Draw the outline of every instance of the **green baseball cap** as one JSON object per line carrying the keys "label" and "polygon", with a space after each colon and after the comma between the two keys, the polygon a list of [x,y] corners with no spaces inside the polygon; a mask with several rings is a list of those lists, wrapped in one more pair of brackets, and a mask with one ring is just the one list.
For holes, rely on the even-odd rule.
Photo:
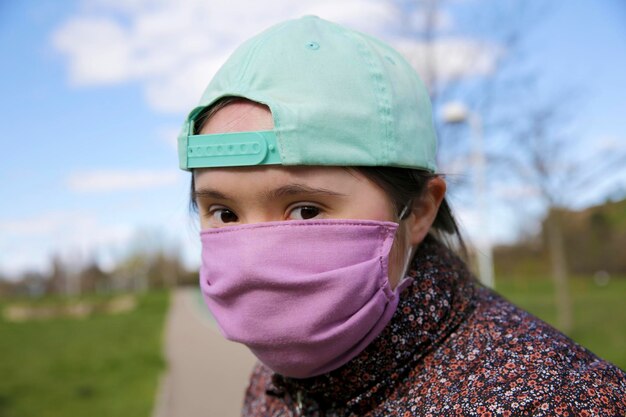
{"label": "green baseball cap", "polygon": [[[279,23],[245,42],[233,53],[208,85],[198,105],[188,114],[178,139],[180,169],[273,164],[292,165],[367,166],[390,166],[436,170],[436,136],[432,120],[430,100],[426,88],[413,68],[398,52],[380,40],[313,16]],[[245,98],[269,106],[274,122],[274,130],[222,134],[194,135],[194,120],[205,110],[223,98],[232,96]]]}

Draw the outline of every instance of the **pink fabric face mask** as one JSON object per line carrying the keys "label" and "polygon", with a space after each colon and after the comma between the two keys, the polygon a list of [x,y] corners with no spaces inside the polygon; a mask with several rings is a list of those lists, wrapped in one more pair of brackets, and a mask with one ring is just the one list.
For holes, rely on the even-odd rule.
{"label": "pink fabric face mask", "polygon": [[397,307],[399,293],[412,282],[407,277],[392,291],[388,279],[388,258],[397,227],[397,223],[363,220],[309,220],[270,222],[205,230],[201,232],[202,247],[201,286],[206,302],[226,339],[246,344],[262,362],[274,371],[289,377],[302,378],[323,374],[341,366],[356,356],[377,337],[390,320]]}

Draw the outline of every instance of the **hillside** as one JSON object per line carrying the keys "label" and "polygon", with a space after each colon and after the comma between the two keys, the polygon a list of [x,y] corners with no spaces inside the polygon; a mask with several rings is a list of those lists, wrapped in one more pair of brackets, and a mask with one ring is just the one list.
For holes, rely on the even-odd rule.
{"label": "hillside", "polygon": [[[562,225],[564,243],[569,270],[574,274],[592,274],[602,270],[612,274],[626,274],[626,199],[618,201],[611,201],[579,211],[561,210],[554,210],[548,215],[556,218]],[[546,219],[543,220],[541,233],[533,238],[510,246],[502,246],[495,248],[494,255],[496,266],[496,271],[500,274],[540,274],[549,271],[549,260],[545,243],[545,230]]]}

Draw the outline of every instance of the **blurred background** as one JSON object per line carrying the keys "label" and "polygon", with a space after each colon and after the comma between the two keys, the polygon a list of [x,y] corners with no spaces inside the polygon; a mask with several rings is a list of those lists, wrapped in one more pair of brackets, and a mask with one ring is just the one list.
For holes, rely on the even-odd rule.
{"label": "blurred background", "polygon": [[[430,90],[440,142],[439,166],[450,186],[451,201],[470,248],[471,262],[482,281],[609,361],[626,369],[626,75],[626,3],[620,0],[546,2],[537,0],[322,0],[296,1],[210,0],[0,0],[0,147],[0,398],[0,416],[45,416],[162,414],[164,390],[173,389],[167,378],[180,351],[168,344],[174,318],[186,322],[192,317],[217,334],[199,299],[194,288],[199,260],[198,225],[189,211],[189,174],[177,169],[176,136],[186,112],[194,106],[212,75],[239,43],[279,21],[311,13],[382,38],[402,52],[421,75]],[[228,344],[217,348],[215,338],[193,342],[247,364],[225,389],[233,400],[213,392],[215,403],[230,403],[230,410],[207,415],[230,415],[238,409],[251,359]],[[187,344],[184,333],[176,335],[177,343]]]}

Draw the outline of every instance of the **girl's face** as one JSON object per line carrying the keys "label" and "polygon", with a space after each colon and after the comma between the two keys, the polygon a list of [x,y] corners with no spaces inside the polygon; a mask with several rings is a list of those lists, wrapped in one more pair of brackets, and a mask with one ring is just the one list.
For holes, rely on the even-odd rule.
{"label": "girl's face", "polygon": [[[315,219],[362,219],[399,222],[395,209],[390,199],[383,190],[357,171],[336,167],[300,166],[291,167],[276,165],[264,166],[194,169],[195,197],[199,210],[202,229],[263,222]],[[262,130],[271,130],[273,126],[272,115],[264,105],[244,101],[236,101],[217,111],[204,126],[200,133],[205,134]],[[389,280],[393,289],[401,278],[409,249],[416,244],[412,231],[412,215],[406,220],[401,222],[392,247],[389,260]]]}

